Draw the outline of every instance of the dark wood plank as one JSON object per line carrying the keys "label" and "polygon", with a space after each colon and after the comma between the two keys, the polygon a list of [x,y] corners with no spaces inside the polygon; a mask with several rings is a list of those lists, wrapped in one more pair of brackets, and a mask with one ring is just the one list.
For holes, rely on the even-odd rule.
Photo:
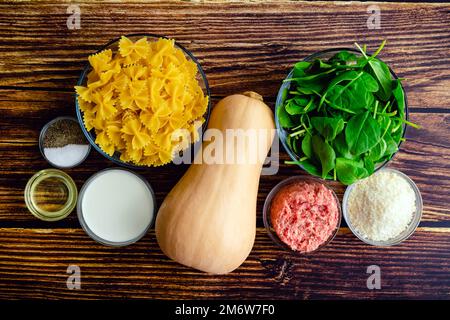
{"label": "dark wood plank", "polygon": [[71,91],[88,56],[110,40],[123,34],[148,32],[173,37],[194,53],[200,60],[207,74],[214,95],[222,96],[243,89],[259,90],[264,96],[275,96],[279,83],[293,63],[316,51],[332,47],[352,46],[355,41],[369,44],[369,48],[374,48],[385,38],[389,42],[381,57],[389,62],[397,73],[405,78],[410,101],[414,106],[446,108],[450,97],[450,79],[448,72],[450,65],[450,29],[448,25],[450,13],[446,4],[409,4],[379,3],[382,14],[382,28],[378,30],[367,30],[367,4],[354,2],[343,3],[325,2],[290,2],[207,4],[183,2],[159,3],[81,3],[81,30],[70,30],[66,28],[66,4],[56,4],[52,2],[40,2],[38,7],[32,3],[4,4],[0,17],[1,25],[6,27],[0,33],[0,49],[2,56],[0,87],[41,88]]}
{"label": "dark wood plank", "polygon": [[[407,241],[401,245],[389,248],[376,248],[365,245],[344,228],[330,245],[312,256],[293,255],[275,246],[262,228],[258,229],[255,246],[249,257],[240,268],[230,274],[221,276],[208,275],[179,265],[167,259],[158,248],[153,232],[137,243],[125,248],[110,248],[96,244],[79,229],[0,229],[0,298],[47,298],[54,299],[75,297],[84,299],[119,298],[183,299],[187,298],[268,299],[358,298],[369,299],[391,298],[397,296],[420,298],[450,298],[449,285],[450,229],[420,229]],[[81,269],[81,290],[68,290],[66,286],[67,275],[66,270],[69,265],[78,265]],[[381,268],[381,290],[367,290],[367,266],[376,264]]]}

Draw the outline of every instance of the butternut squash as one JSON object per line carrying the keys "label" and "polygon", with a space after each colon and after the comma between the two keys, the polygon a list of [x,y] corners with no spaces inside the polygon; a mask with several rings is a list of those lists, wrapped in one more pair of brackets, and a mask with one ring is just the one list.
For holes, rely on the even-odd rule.
{"label": "butternut squash", "polygon": [[[159,246],[168,257],[184,265],[206,272],[216,274],[224,274],[232,271],[240,266],[248,256],[253,246],[256,228],[256,204],[259,179],[264,159],[260,161],[253,161],[250,149],[252,141],[246,138],[244,146],[239,147],[234,138],[231,143],[234,152],[245,156],[240,161],[210,164],[194,161],[185,174],[167,196],[159,209],[156,221],[156,235]],[[224,136],[223,150],[231,139],[225,138],[227,129],[254,129],[260,132],[267,132],[266,139],[258,141],[263,149],[263,159],[267,154],[273,141],[274,127],[273,113],[258,94],[251,92],[229,96],[223,99],[213,108],[207,129],[218,129]],[[202,146],[204,151],[212,141],[204,142]],[[203,152],[198,152],[196,158],[201,157]]]}

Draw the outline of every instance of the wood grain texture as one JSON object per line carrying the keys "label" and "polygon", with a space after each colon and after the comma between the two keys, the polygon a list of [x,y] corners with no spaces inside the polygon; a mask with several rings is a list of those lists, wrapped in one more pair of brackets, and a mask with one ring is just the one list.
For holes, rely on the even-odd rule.
{"label": "wood grain texture", "polygon": [[383,52],[383,59],[390,63],[396,72],[407,79],[408,97],[412,105],[445,108],[450,96],[449,87],[450,48],[448,23],[450,16],[447,4],[403,4],[383,3],[379,4],[383,17],[381,30],[367,30],[367,4],[330,2],[299,3],[295,2],[208,4],[180,2],[176,3],[105,3],[101,5],[89,2],[81,3],[81,30],[70,30],[66,28],[66,4],[40,2],[38,6],[24,2],[14,5],[14,10],[2,10],[2,25],[7,27],[0,34],[0,49],[3,55],[1,86],[63,90],[71,92],[88,55],[112,39],[122,34],[137,33],[147,33],[161,34],[176,38],[199,58],[207,74],[214,95],[224,96],[238,87],[244,89],[260,88],[260,93],[266,97],[273,97],[278,89],[279,83],[293,63],[311,53],[331,47],[352,46],[354,41],[368,44],[370,49],[376,47],[382,39],[388,39],[388,45]]}
{"label": "wood grain texture", "polygon": [[[158,248],[153,231],[138,243],[125,248],[108,248],[97,244],[81,231],[77,229],[9,229],[0,229],[0,298],[34,298],[38,297],[54,299],[65,298],[134,298],[195,299],[199,298],[232,299],[244,298],[253,299],[299,299],[354,298],[363,299],[396,297],[400,291],[406,297],[420,296],[424,298],[450,298],[449,286],[450,228],[433,230],[419,229],[410,240],[399,246],[388,248],[376,248],[363,244],[344,228],[331,244],[318,253],[305,257],[292,255],[273,245],[263,229],[257,229],[256,244],[250,256],[236,272],[222,276],[213,276],[185,267],[167,259]],[[367,276],[366,269],[371,264],[379,265],[382,271],[382,291],[368,291],[366,285]],[[81,270],[81,290],[67,290],[66,283],[68,275],[66,271],[69,265],[78,265]],[[423,247],[428,250],[416,250]]]}
{"label": "wood grain texture", "polygon": [[[172,299],[195,298],[311,299],[342,298],[450,298],[450,161],[450,89],[450,4],[430,4],[380,3],[382,29],[367,30],[367,4],[356,2],[297,2],[279,1],[211,2],[183,1],[179,2],[139,1],[120,3],[110,2],[78,1],[81,9],[81,30],[68,30],[66,8],[70,2],[24,1],[2,2],[0,6],[0,155],[2,162],[0,169],[0,298],[83,298],[157,298]],[[154,33],[173,37],[195,54],[204,68],[210,84],[213,103],[228,94],[250,89],[259,92],[272,108],[281,81],[293,63],[316,51],[332,47],[349,47],[356,41],[367,44],[373,49],[384,39],[389,40],[381,56],[405,82],[411,121],[423,125],[421,130],[408,129],[406,142],[389,166],[405,172],[419,185],[424,201],[423,221],[413,237],[401,245],[390,248],[376,248],[363,244],[344,227],[334,241],[317,255],[303,257],[290,255],[275,246],[262,228],[261,211],[266,196],[271,188],[286,177],[304,174],[299,168],[285,165],[286,153],[280,149],[280,168],[277,176],[261,176],[257,207],[257,239],[251,255],[241,268],[229,275],[219,277],[203,274],[169,261],[159,250],[152,232],[135,245],[118,249],[97,245],[82,232],[74,212],[62,222],[52,223],[39,221],[27,212],[23,199],[23,190],[28,179],[37,171],[49,167],[38,151],[37,141],[40,128],[55,116],[75,114],[73,87],[89,55],[111,39],[129,33]],[[159,204],[188,167],[171,165],[161,168],[140,171],[153,186]],[[83,165],[67,171],[80,187],[91,174],[112,164],[93,151]],[[382,267],[382,291],[368,291],[366,285],[366,268],[373,263]],[[78,264],[82,269],[82,291],[69,291],[66,286],[68,264]],[[332,188],[342,197],[345,187],[332,181]]]}

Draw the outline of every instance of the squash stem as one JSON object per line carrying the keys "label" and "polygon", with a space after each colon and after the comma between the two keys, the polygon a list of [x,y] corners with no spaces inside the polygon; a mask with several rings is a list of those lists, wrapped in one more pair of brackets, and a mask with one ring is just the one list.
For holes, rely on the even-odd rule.
{"label": "squash stem", "polygon": [[251,98],[261,101],[263,101],[263,97],[259,94],[253,91],[246,91],[242,93],[244,95]]}

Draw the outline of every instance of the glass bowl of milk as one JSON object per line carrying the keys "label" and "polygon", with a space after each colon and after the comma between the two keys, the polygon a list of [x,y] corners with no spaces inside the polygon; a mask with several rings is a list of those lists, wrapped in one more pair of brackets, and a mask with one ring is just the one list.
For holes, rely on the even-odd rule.
{"label": "glass bowl of milk", "polygon": [[110,246],[125,246],[136,242],[142,238],[153,224],[155,219],[155,215],[156,204],[155,195],[149,183],[141,176],[127,169],[119,168],[109,168],[98,172],[89,178],[82,187],[78,198],[77,211],[78,216],[81,226],[90,237],[99,243]]}

